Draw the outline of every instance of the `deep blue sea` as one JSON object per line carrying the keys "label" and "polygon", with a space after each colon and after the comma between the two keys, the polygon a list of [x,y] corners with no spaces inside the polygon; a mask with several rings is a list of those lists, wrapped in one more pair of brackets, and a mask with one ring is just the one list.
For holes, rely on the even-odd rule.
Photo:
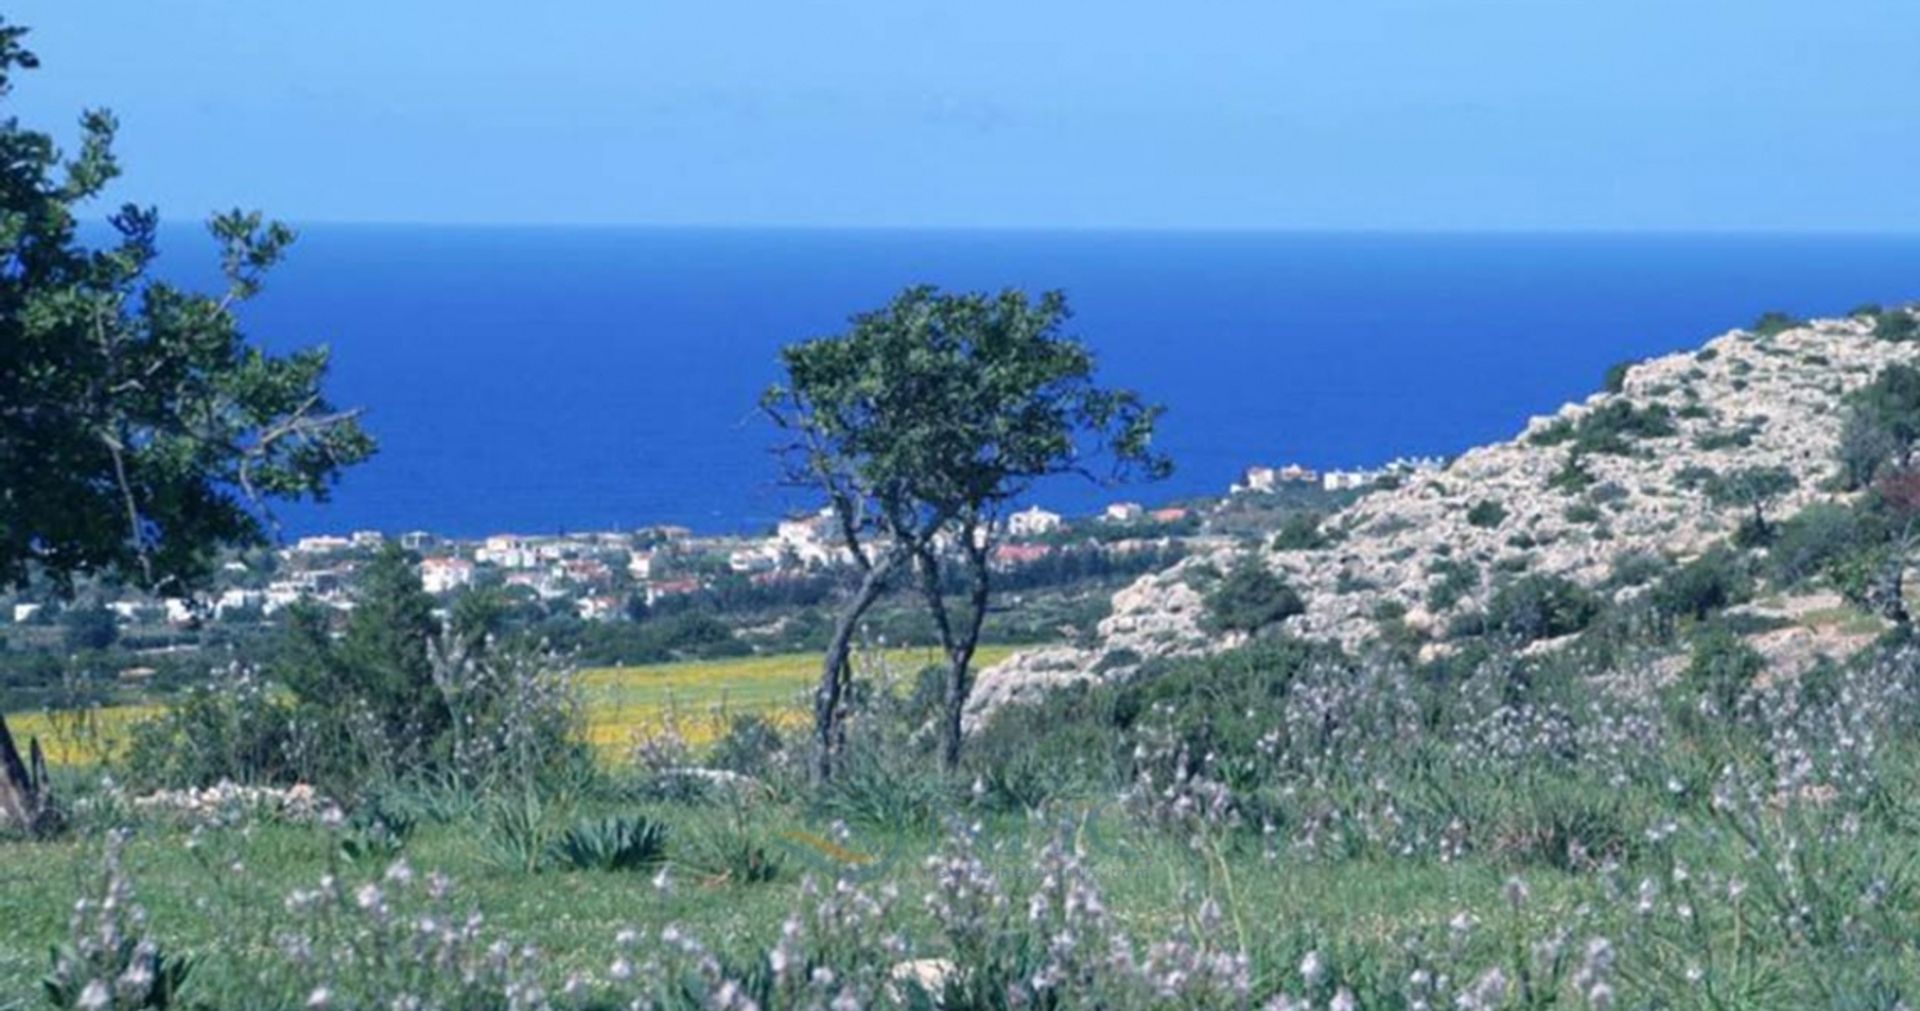
{"label": "deep blue sea", "polygon": [[[1168,405],[1163,441],[1179,466],[1173,480],[1127,495],[1151,500],[1222,491],[1246,464],[1297,461],[1318,467],[1365,465],[1403,454],[1448,454],[1516,433],[1527,417],[1594,390],[1611,362],[1687,347],[1775,308],[1801,314],[1839,314],[1862,302],[1920,299],[1920,237],[1543,236],[1245,233],[550,229],[310,226],[244,318],[251,336],[277,348],[324,341],[335,349],[334,399],[365,406],[382,452],[344,480],[331,504],[282,510],[288,534],[357,528],[428,529],[457,535],[618,528],[668,521],[711,531],[754,529],[795,503],[774,481],[770,430],[753,408],[783,342],[835,332],[848,316],[917,281],[953,288],[1065,288],[1076,313],[1073,330],[1100,352],[1105,377]],[[1088,510],[1116,493],[1063,480],[1036,496],[1054,508]],[[169,263],[191,263],[203,239],[169,232]]]}

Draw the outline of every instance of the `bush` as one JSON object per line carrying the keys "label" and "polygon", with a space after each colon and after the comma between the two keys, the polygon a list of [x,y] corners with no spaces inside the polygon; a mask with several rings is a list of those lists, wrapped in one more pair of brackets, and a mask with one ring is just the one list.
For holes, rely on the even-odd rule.
{"label": "bush", "polygon": [[1488,630],[1502,632],[1524,643],[1578,633],[1589,624],[1600,610],[1599,601],[1590,591],[1562,577],[1537,574],[1522,577],[1499,588],[1489,602],[1485,619]]}
{"label": "bush", "polygon": [[1503,506],[1493,500],[1480,500],[1469,509],[1466,516],[1467,521],[1473,526],[1487,529],[1496,528],[1504,522],[1508,514]]}
{"label": "bush", "polygon": [[290,711],[252,671],[236,667],[214,684],[194,689],[155,717],[133,726],[123,768],[128,784],[140,790],[203,788],[225,781],[245,784],[290,782],[300,777]]}
{"label": "bush", "polygon": [[1528,440],[1535,445],[1545,446],[1570,443],[1575,452],[1623,455],[1632,451],[1631,440],[1656,438],[1673,435],[1675,431],[1671,410],[1665,404],[1653,403],[1639,408],[1625,398],[1611,401],[1580,416],[1577,421],[1562,418],[1533,434]]}
{"label": "bush", "polygon": [[663,824],[644,817],[632,816],[611,816],[577,823],[548,844],[547,857],[553,865],[566,870],[624,871],[651,870],[664,861],[667,831]]}
{"label": "bush", "polygon": [[712,766],[763,780],[778,764],[785,749],[785,742],[778,728],[761,716],[753,714],[738,714],[729,720],[726,732],[714,746],[708,761]]}
{"label": "bush", "polygon": [[1873,334],[1878,339],[1893,342],[1906,342],[1920,339],[1920,318],[1911,309],[1901,308],[1877,313]]}
{"label": "bush", "polygon": [[1771,577],[1780,585],[1788,587],[1802,583],[1823,571],[1834,561],[1863,543],[1878,538],[1871,524],[1850,507],[1831,503],[1816,503],[1776,525],[1767,563]]}
{"label": "bush", "polygon": [[1305,604],[1297,592],[1256,557],[1249,556],[1242,558],[1205,598],[1208,625],[1216,630],[1252,633],[1305,611]]}
{"label": "bush", "polygon": [[1631,369],[1637,362],[1630,360],[1613,363],[1606,371],[1603,378],[1603,388],[1605,392],[1618,394],[1623,391],[1625,386],[1625,381]]}
{"label": "bush", "polygon": [[1605,585],[1614,589],[1644,585],[1654,580],[1668,569],[1668,561],[1659,555],[1643,551],[1628,551],[1615,558]]}
{"label": "bush", "polygon": [[1804,325],[1804,321],[1785,312],[1777,310],[1771,310],[1762,314],[1749,328],[1756,336],[1766,338]]}
{"label": "bush", "polygon": [[1272,541],[1272,549],[1276,551],[1301,551],[1322,549],[1328,545],[1329,540],[1321,531],[1322,515],[1312,512],[1298,512],[1288,516]]}
{"label": "bush", "polygon": [[1652,600],[1659,612],[1670,618],[1687,617],[1702,621],[1713,614],[1745,599],[1751,590],[1751,579],[1742,558],[1726,548],[1716,548],[1671,571],[1652,590]]}
{"label": "bush", "polygon": [[1585,467],[1578,453],[1569,453],[1562,466],[1549,479],[1547,485],[1550,490],[1556,490],[1569,495],[1577,495],[1593,485],[1596,480]]}
{"label": "bush", "polygon": [[1714,622],[1696,636],[1683,683],[1694,693],[1713,702],[1720,713],[1731,713],[1753,680],[1765,667],[1765,659],[1723,622]]}
{"label": "bush", "polygon": [[1479,568],[1470,561],[1450,559],[1439,559],[1428,565],[1428,572],[1439,577],[1428,589],[1427,604],[1431,610],[1442,611],[1450,609],[1463,598],[1479,589],[1482,578]]}

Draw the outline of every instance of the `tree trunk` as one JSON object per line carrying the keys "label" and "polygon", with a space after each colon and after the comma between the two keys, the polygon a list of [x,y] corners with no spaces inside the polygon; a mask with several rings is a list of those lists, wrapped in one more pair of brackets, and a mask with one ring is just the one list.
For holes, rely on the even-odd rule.
{"label": "tree trunk", "polygon": [[855,597],[844,607],[836,621],[822,667],[821,679],[816,691],[814,707],[815,730],[819,751],[816,758],[815,777],[821,783],[833,778],[835,759],[842,743],[841,707],[850,665],[852,642],[859,621],[879,596],[895,564],[895,555],[890,553],[866,571]]}
{"label": "tree trunk", "polygon": [[31,767],[23,761],[4,718],[0,715],[0,816],[30,835],[38,835],[49,827],[51,807],[50,796],[46,788],[45,764],[36,741],[30,741]]}
{"label": "tree trunk", "polygon": [[958,625],[952,620],[942,593],[938,559],[931,545],[923,545],[918,552],[922,591],[939,633],[948,669],[941,725],[943,767],[950,772],[958,769],[964,737],[962,727],[964,709],[972,688],[971,662],[976,649],[990,594],[987,544],[975,542],[976,527],[970,523],[961,530],[962,549],[966,555],[971,579],[966,611]]}

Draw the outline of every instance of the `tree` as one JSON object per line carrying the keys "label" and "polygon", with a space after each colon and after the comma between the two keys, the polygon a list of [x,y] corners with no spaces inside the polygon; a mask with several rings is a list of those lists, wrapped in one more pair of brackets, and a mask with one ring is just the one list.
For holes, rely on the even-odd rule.
{"label": "tree", "polygon": [[1840,453],[1845,478],[1850,487],[1862,487],[1872,482],[1883,466],[1891,463],[1897,469],[1905,469],[1911,464],[1915,443],[1920,440],[1920,370],[1906,365],[1888,365],[1869,383],[1852,393],[1847,399],[1848,414],[1842,431]]}
{"label": "tree", "polygon": [[[269,530],[265,502],[272,498],[324,497],[340,469],[368,457],[373,447],[352,411],[336,411],[320,392],[329,357],[323,348],[274,357],[246,343],[234,316],[294,238],[288,227],[236,210],[209,223],[219,247],[227,290],[215,296],[190,292],[149,276],[157,254],[158,212],[127,204],[109,217],[117,239],[106,248],[88,249],[77,240],[77,208],[101,195],[121,170],[112,148],[116,122],[106,111],[88,111],[82,118],[78,154],[64,159],[49,135],[24,128],[13,118],[0,123],[0,432],[0,580],[20,585],[39,572],[65,588],[77,572],[124,577],[156,591],[179,594],[209,575],[216,548],[262,542]],[[14,72],[38,65],[22,44],[25,29],[0,23],[0,99],[10,93]]]}
{"label": "tree", "polygon": [[[84,112],[78,152],[67,159],[48,134],[23,127],[16,118],[0,119],[0,583],[19,586],[40,575],[69,592],[76,573],[126,578],[158,592],[179,593],[210,574],[217,549],[266,540],[268,498],[324,497],[340,470],[367,457],[374,448],[352,411],[336,411],[319,389],[329,361],[323,348],[273,357],[245,343],[234,310],[254,294],[294,236],[285,226],[236,210],[209,223],[220,250],[226,290],[217,296],[194,294],[149,276],[157,251],[158,213],[126,204],[109,218],[118,239],[103,249],[86,248],[77,239],[77,209],[100,195],[121,170],[112,149],[116,122],[108,112]],[[36,828],[51,805],[0,719],[0,809]],[[0,22],[0,102],[10,96],[16,72],[36,68],[39,60],[24,46],[25,28]]]}
{"label": "tree", "polygon": [[87,606],[69,608],[61,614],[62,639],[67,652],[101,651],[110,648],[118,638],[117,616],[100,603],[96,601]]}
{"label": "tree", "polygon": [[[824,493],[860,582],[834,623],[815,701],[819,776],[832,775],[852,638],[857,623],[894,577],[911,568],[934,621],[948,666],[942,718],[943,760],[950,768],[960,760],[962,715],[972,684],[971,662],[992,595],[990,559],[1002,510],[1044,477],[1076,474],[1103,481],[1166,475],[1171,464],[1150,446],[1160,408],[1145,404],[1133,391],[1098,386],[1093,351],[1061,331],[1070,314],[1063,293],[1049,292],[1034,300],[1022,292],[947,294],[927,285],[909,288],[880,310],[856,316],[845,334],[792,344],[781,352],[789,380],[766,391],[761,405],[792,441],[782,448],[788,480]],[[942,593],[950,564],[961,568],[966,591],[956,605]]]}
{"label": "tree", "polygon": [[1707,494],[1715,503],[1751,510],[1751,514],[1744,519],[1736,534],[1736,541],[1744,546],[1759,546],[1769,543],[1774,535],[1773,526],[1766,517],[1766,509],[1775,501],[1798,487],[1799,481],[1790,469],[1778,466],[1745,467],[1715,478],[1708,483]]}
{"label": "tree", "polygon": [[[433,598],[423,590],[410,553],[388,542],[359,574],[355,606],[338,641],[332,637],[329,611],[318,607],[298,607],[288,613],[281,664],[282,678],[312,723],[330,730],[338,742],[352,745],[350,752],[329,756],[353,758],[343,766],[378,758],[395,759],[403,766],[427,764],[435,759],[435,747],[449,727],[450,716],[445,699],[434,683],[430,649],[440,631]],[[369,718],[374,737],[360,741],[354,718]]]}

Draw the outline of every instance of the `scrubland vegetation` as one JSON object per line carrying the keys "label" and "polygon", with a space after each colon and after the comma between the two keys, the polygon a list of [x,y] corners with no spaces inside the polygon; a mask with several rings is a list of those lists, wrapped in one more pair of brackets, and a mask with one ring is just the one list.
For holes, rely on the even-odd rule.
{"label": "scrubland vegetation", "polygon": [[[481,594],[440,613],[398,550],[374,560],[344,628],[296,608],[263,663],[237,663],[141,718],[82,709],[14,728],[28,746],[0,767],[0,1007],[412,1009],[1461,1009],[1907,1009],[1920,995],[1920,645],[1912,640],[1906,586],[1920,513],[1920,370],[1891,365],[1831,405],[1847,418],[1836,457],[1805,471],[1687,472],[1682,480],[1741,514],[1725,543],[1681,557],[1623,551],[1600,583],[1433,553],[1424,602],[1454,613],[1442,636],[1411,627],[1406,603],[1384,599],[1366,614],[1378,632],[1357,648],[1288,635],[1313,602],[1253,551],[1234,565],[1193,571],[1211,652],[1104,659],[1033,702],[979,712],[969,696],[999,586],[987,561],[1001,509],[1038,478],[1084,472],[1095,449],[1149,478],[1169,465],[1151,443],[1158,406],[1094,384],[1091,352],[1061,335],[1063,296],[954,296],[914,287],[840,336],[792,346],[763,406],[786,435],[789,472],[829,502],[851,560],[806,688],[770,660],[663,672],[656,682],[578,667],[572,647],[510,626]],[[82,249],[71,212],[115,175],[110,116],[90,114],[76,160],[11,120],[0,129],[19,170],[2,179],[6,346],[32,367],[0,371],[0,460],[61,463],[7,474],[0,579],[115,578],[158,591],[190,586],[225,549],[266,539],[259,498],[320,496],[373,442],[321,396],[325,355],[260,356],[239,337],[233,315],[292,236],[247,214],[215,220],[230,292],[196,297],[148,280],[155,216],[123,210],[112,250]],[[1564,458],[1547,482],[1570,497],[1589,493],[1590,468],[1676,434],[1683,410],[1618,400],[1538,429],[1529,445]],[[866,620],[889,586],[916,597],[940,650],[927,660],[886,651]],[[1320,515],[1265,525],[1248,509],[1240,533],[1287,556],[1334,547],[1354,531]],[[1790,663],[1755,646],[1767,632],[1827,634],[1855,649]],[[1872,341],[1920,337],[1908,309],[1872,309]],[[1483,498],[1462,510],[1474,532],[1512,526],[1508,506]],[[1773,503],[1803,481],[1831,489],[1830,499],[1781,517]],[[16,29],[0,27],[0,73],[35,66]],[[35,742],[47,730],[97,745],[44,755]],[[680,718],[675,689],[697,682],[699,717]],[[1783,335],[1799,324],[1769,313],[1753,333]],[[1595,502],[1570,502],[1568,522],[1595,522]]]}

